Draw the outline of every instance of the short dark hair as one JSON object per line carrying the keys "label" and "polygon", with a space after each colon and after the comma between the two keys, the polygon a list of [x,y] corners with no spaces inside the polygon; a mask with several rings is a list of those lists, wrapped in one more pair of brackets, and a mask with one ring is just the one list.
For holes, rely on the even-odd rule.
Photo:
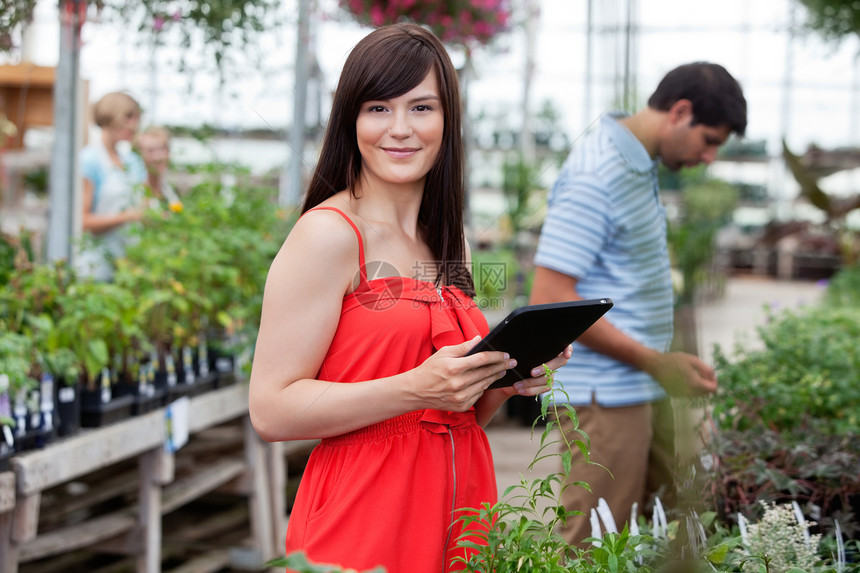
{"label": "short dark hair", "polygon": [[699,123],[712,127],[728,125],[732,131],[742,136],[745,132],[747,121],[747,106],[740,84],[725,68],[718,64],[706,62],[694,62],[677,67],[665,75],[648,101],[648,106],[659,111],[668,111],[675,102],[684,99],[691,101],[693,109],[693,124]]}

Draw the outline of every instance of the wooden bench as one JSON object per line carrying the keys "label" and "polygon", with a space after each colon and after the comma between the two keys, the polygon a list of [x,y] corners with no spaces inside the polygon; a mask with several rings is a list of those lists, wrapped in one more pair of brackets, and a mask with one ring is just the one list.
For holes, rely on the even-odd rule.
{"label": "wooden bench", "polygon": [[[248,414],[248,387],[243,382],[192,397],[189,406],[189,443],[175,454],[165,451],[166,428],[164,408],[100,428],[84,429],[78,434],[33,451],[20,454],[11,459],[13,471],[0,474],[0,570],[6,573],[17,573],[19,564],[88,547],[100,551],[134,556],[138,573],[158,573],[162,564],[162,516],[216,489],[227,489],[247,497],[251,536],[249,544],[226,551],[222,548],[208,558],[213,562],[233,561],[258,571],[265,562],[282,554],[286,523],[285,481],[287,457],[290,453],[310,449],[316,441],[267,444],[261,440],[251,426]],[[103,515],[94,516],[86,521],[44,533],[38,531],[43,492],[101,470],[137,460],[130,471],[134,480],[119,476],[102,478],[92,495],[90,502],[137,483],[136,503]],[[176,473],[176,456],[202,439],[204,431],[216,432],[226,423],[241,424],[243,456],[228,452],[215,456],[178,479]]]}

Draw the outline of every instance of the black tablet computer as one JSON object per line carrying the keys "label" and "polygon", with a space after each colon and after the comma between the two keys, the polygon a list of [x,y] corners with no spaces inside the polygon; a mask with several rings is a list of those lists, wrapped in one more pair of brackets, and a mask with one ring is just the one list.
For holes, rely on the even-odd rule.
{"label": "black tablet computer", "polygon": [[489,388],[498,388],[512,385],[518,381],[531,377],[530,371],[555,357],[583,333],[612,307],[613,303],[609,298],[604,298],[526,306],[515,309],[470,351],[466,355],[488,350],[507,352],[511,357],[517,360],[517,366],[509,370],[505,376],[492,384]]}

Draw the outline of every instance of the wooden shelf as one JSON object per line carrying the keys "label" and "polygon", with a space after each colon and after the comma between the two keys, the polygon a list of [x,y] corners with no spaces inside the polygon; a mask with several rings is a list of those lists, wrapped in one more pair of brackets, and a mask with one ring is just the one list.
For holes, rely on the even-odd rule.
{"label": "wooden shelf", "polygon": [[[80,476],[162,446],[165,441],[165,409],[160,409],[100,428],[82,429],[77,435],[55,442],[47,447],[18,455],[11,459],[17,481],[17,491],[19,495],[26,495],[47,489]],[[189,409],[189,430],[191,434],[236,418],[248,412],[248,389],[246,384],[235,384],[226,388],[191,398]]]}
{"label": "wooden shelf", "polygon": [[[279,554],[286,520],[283,498],[284,449],[282,444],[267,444],[258,437],[248,418],[248,387],[246,383],[238,383],[189,398],[189,444],[195,445],[195,435],[209,429],[216,434],[225,428],[242,434],[238,454],[216,453],[206,462],[186,467],[181,478],[176,478],[175,457],[183,452],[171,453],[164,449],[166,436],[165,407],[100,428],[81,430],[78,434],[52,443],[42,449],[20,454],[10,459],[13,471],[0,474],[0,569],[5,573],[16,573],[19,564],[87,547],[100,551],[131,555],[136,559],[136,570],[141,573],[156,573],[161,571],[162,516],[224,486],[247,497],[252,543],[242,551],[245,559],[250,554],[259,567]],[[93,475],[115,490],[102,475],[112,466],[122,463],[128,476],[135,480],[136,502],[113,512],[88,518],[85,522],[59,526],[51,531],[38,533],[39,517],[43,491]],[[288,448],[308,447],[309,442],[299,442]],[[136,460],[137,472],[127,466]],[[101,499],[97,491],[90,496],[92,500]]]}

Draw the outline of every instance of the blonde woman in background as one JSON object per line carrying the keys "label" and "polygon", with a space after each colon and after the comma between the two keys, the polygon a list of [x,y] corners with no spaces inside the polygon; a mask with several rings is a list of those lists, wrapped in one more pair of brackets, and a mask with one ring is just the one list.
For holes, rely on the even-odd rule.
{"label": "blonde woman in background", "polygon": [[79,275],[109,282],[113,277],[113,259],[123,256],[129,237],[127,231],[128,224],[139,221],[142,215],[143,185],[146,179],[146,171],[142,158],[123,144],[133,141],[140,123],[141,109],[136,100],[124,92],[111,92],[102,97],[93,107],[93,120],[101,130],[101,137],[80,151],[80,162],[83,181],[83,214],[82,223],[84,237],[75,260],[75,267]]}

